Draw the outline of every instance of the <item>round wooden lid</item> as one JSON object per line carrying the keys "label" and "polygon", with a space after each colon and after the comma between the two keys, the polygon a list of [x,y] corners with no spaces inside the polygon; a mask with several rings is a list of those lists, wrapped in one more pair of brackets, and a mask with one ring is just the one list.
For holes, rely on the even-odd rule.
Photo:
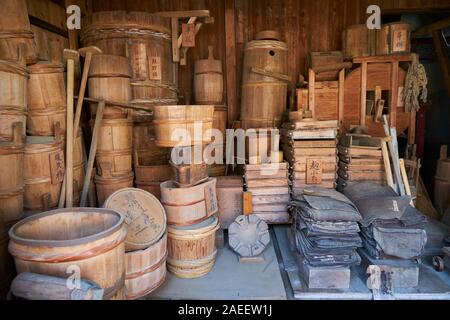
{"label": "round wooden lid", "polygon": [[149,193],[143,190],[134,188],[127,188],[116,191],[104,202],[104,208],[115,210],[124,216],[128,229],[128,234],[125,241],[126,251],[142,250],[147,248],[157,242],[164,234],[166,230],[166,224],[167,218],[163,207],[156,197]]}
{"label": "round wooden lid", "polygon": [[265,30],[267,31],[262,31],[256,34],[255,39],[256,40],[273,40],[280,41],[281,37],[281,36],[280,32],[271,30]]}
{"label": "round wooden lid", "polygon": [[260,255],[264,250],[270,241],[270,237],[267,224],[255,215],[244,216],[242,215],[237,217],[233,223],[229,227],[229,244],[232,249],[242,257],[254,257]]}

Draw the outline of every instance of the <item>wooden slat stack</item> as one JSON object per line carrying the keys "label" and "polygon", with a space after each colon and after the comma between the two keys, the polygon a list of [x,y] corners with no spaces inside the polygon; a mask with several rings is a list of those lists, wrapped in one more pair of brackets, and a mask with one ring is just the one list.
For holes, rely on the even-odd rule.
{"label": "wooden slat stack", "polygon": [[266,222],[270,224],[278,224],[287,223],[291,220],[288,211],[288,206],[290,201],[289,188],[289,167],[287,162],[280,163],[254,164],[246,164],[244,168],[244,179],[247,192],[252,193],[252,199],[253,213]]}
{"label": "wooden slat stack", "polygon": [[386,176],[381,147],[381,139],[365,135],[357,135],[347,134],[341,138],[338,148],[339,155],[338,176],[337,182],[338,186],[338,190],[343,190],[350,182],[365,181],[370,181],[384,184],[386,180]]}
{"label": "wooden slat stack", "polygon": [[302,193],[305,188],[313,185],[331,189],[335,188],[335,183],[337,166],[336,145],[337,129],[338,125],[337,121],[317,121],[309,119],[284,124],[282,134],[283,146],[285,157],[290,164],[291,170],[291,185],[293,194]]}

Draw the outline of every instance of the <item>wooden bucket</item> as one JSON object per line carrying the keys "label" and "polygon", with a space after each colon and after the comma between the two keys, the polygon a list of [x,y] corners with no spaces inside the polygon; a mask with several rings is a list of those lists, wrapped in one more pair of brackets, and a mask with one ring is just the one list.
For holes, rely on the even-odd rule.
{"label": "wooden bucket", "polygon": [[[326,52],[308,52],[306,59],[306,70],[313,69],[311,68],[322,66],[332,65],[344,62],[343,55],[341,51],[328,51]],[[331,71],[319,73],[315,75],[315,81],[333,81],[338,79],[340,70],[334,70],[336,71]]]}
{"label": "wooden bucket", "polygon": [[218,212],[216,192],[216,179],[210,178],[207,182],[188,188],[177,188],[173,181],[167,181],[161,184],[161,201],[166,211],[168,224],[182,226],[191,225],[203,221]]}
{"label": "wooden bucket", "polygon": [[342,45],[344,57],[348,59],[355,57],[375,55],[376,51],[376,30],[371,30],[367,28],[366,24],[359,24],[348,27],[344,30],[342,36]]}
{"label": "wooden bucket", "polygon": [[39,62],[39,63],[29,66],[30,77],[28,81],[28,111],[39,111],[61,109],[66,109],[66,94],[64,72],[64,68],[62,64],[57,64],[46,62]]}
{"label": "wooden bucket", "polygon": [[143,12],[109,11],[95,13],[87,17],[87,24],[82,35],[81,39],[84,46],[96,45],[105,53],[128,57],[131,65],[132,73],[133,103],[146,102],[147,106],[166,104],[172,105],[177,103],[177,64],[172,61],[172,53],[170,19]]}
{"label": "wooden bucket", "polygon": [[109,196],[115,192],[121,189],[133,187],[134,175],[132,171],[127,174],[122,176],[113,176],[111,172],[112,163],[106,162],[98,163],[97,174],[94,179],[97,193],[98,204],[102,205]]}
{"label": "wooden bucket", "polygon": [[395,54],[410,53],[411,49],[411,24],[404,22],[394,22],[388,24],[382,25],[381,29],[377,30],[376,54],[379,55]]}
{"label": "wooden bucket", "polygon": [[209,52],[208,59],[198,60],[195,62],[194,73],[194,97],[197,104],[203,104],[207,105],[214,104],[221,104],[223,100],[223,75],[222,62],[219,60],[214,60],[213,51],[213,46],[208,46]]}
{"label": "wooden bucket", "polygon": [[117,211],[125,217],[125,221],[128,230],[127,237],[125,241],[125,247],[126,251],[144,250],[159,241],[166,231],[166,215],[163,207],[159,201],[152,195],[142,190],[134,188],[125,188],[115,192],[107,198],[103,206],[105,208]]}
{"label": "wooden bucket", "polygon": [[126,274],[125,286],[127,290],[127,299],[130,300],[138,299],[151,293],[163,284],[166,276],[167,240],[167,234],[164,234],[158,242],[144,250],[133,251],[125,253],[126,268],[125,266]]}
{"label": "wooden bucket", "polygon": [[24,181],[24,148],[23,137],[21,134],[21,123],[14,124],[15,138],[12,142],[0,142],[0,217],[0,221],[9,224],[21,219],[23,215],[23,203]]}
{"label": "wooden bucket", "polygon": [[218,202],[218,218],[222,229],[227,229],[231,223],[233,223],[237,217],[243,214],[243,193],[244,187],[243,180],[241,176],[229,176],[225,177],[217,177],[217,183],[216,190]]}
{"label": "wooden bucket", "polygon": [[3,0],[1,4],[4,14],[0,22],[0,60],[5,60],[16,61],[20,58],[18,53],[20,44],[24,47],[24,51],[23,55],[28,65],[29,64],[37,63],[37,50],[29,20],[26,0]]}
{"label": "wooden bucket", "polygon": [[246,46],[244,56],[242,88],[241,111],[241,124],[244,129],[252,128],[277,127],[281,125],[282,115],[286,108],[286,101],[288,84],[272,77],[260,75],[250,69],[257,68],[287,76],[288,68],[288,49],[286,43],[280,41],[270,40],[255,40],[250,42]]}
{"label": "wooden bucket", "polygon": [[13,123],[21,123],[21,133],[24,138],[26,134],[25,130],[27,118],[27,113],[21,109],[16,107],[4,107],[0,106],[0,141],[4,141],[6,142],[10,141],[14,138]]}
{"label": "wooden bucket", "polygon": [[154,112],[154,124],[156,139],[156,145],[163,147],[187,146],[210,143],[212,138],[211,133],[214,111],[214,106],[186,105],[179,105],[175,106],[156,106]]}
{"label": "wooden bucket", "polygon": [[4,61],[0,60],[0,83],[2,84],[0,87],[0,109],[11,108],[26,112],[27,110],[27,103],[28,81],[29,74],[26,67],[14,62]]}
{"label": "wooden bucket", "polygon": [[34,136],[52,136],[56,134],[55,129],[56,127],[65,135],[66,125],[66,118],[67,112],[65,108],[61,108],[57,109],[53,109],[35,110],[29,112],[27,119],[27,134]]}
{"label": "wooden bucket", "polygon": [[65,170],[63,141],[60,136],[52,137],[41,137],[29,136],[26,141],[24,159],[24,181],[25,185],[24,196],[24,209],[29,212],[40,212],[57,207],[59,200]]}
{"label": "wooden bucket", "polygon": [[94,282],[104,289],[104,299],[121,298],[118,294],[124,285],[125,279],[125,247],[124,242],[127,232],[123,217],[115,211],[103,209],[74,208],[50,211],[35,215],[25,219],[13,226],[9,233],[10,239],[9,251],[15,258],[17,273],[28,272],[66,278],[69,272],[79,271],[82,277]]}
{"label": "wooden bucket", "polygon": [[210,272],[214,264],[217,252],[215,244],[215,234],[219,227],[218,218],[212,217],[198,224],[184,227],[178,227],[168,226],[168,251],[167,266],[168,270],[178,277],[183,278],[196,278],[201,277]]}
{"label": "wooden bucket", "polygon": [[[97,164],[104,162],[108,162],[112,164],[111,172],[113,176],[122,176],[127,174],[132,171],[132,149],[133,127],[133,123],[131,119],[104,119],[101,126],[99,136],[96,158]],[[94,125],[92,121],[90,125]]]}

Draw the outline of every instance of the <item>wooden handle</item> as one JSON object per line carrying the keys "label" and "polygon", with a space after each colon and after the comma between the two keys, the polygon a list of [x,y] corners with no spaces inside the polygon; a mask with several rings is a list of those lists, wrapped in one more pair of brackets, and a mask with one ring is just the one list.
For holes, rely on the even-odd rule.
{"label": "wooden handle", "polygon": [[344,69],[349,69],[352,67],[352,63],[350,62],[345,62],[341,63],[335,64],[330,65],[318,66],[312,68],[315,73],[317,74],[330,71],[338,71]]}
{"label": "wooden handle", "polygon": [[267,70],[255,67],[253,67],[249,70],[252,72],[261,75],[271,77],[276,79],[287,83],[291,83],[292,80],[290,76],[279,73],[268,71]]}

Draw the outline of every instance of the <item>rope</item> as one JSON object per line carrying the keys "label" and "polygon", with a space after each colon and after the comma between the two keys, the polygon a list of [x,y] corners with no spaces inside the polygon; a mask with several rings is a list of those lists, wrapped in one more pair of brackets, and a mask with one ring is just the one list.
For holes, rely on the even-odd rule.
{"label": "rope", "polygon": [[420,108],[419,99],[426,104],[428,92],[427,87],[428,81],[425,68],[419,61],[418,55],[414,54],[412,62],[408,70],[405,81],[404,99],[405,103],[405,112],[415,111],[419,111]]}

